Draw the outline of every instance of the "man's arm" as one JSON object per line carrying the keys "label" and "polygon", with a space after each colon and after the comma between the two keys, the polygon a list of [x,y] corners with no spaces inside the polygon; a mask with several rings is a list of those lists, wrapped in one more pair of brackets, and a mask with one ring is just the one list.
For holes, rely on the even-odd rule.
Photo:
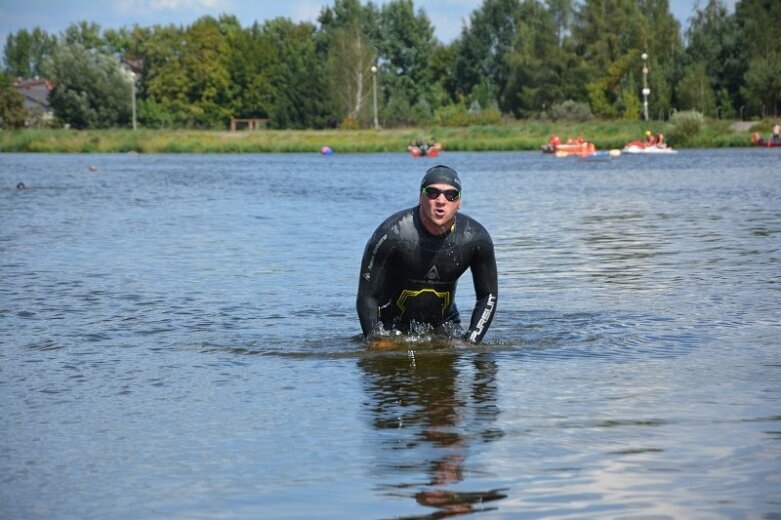
{"label": "man's arm", "polygon": [[379,299],[383,291],[387,274],[387,261],[390,255],[390,248],[388,242],[388,234],[378,229],[367,244],[362,258],[356,307],[364,337],[368,341],[379,329],[379,318],[378,313]]}
{"label": "man's arm", "polygon": [[471,317],[470,326],[464,337],[468,342],[479,343],[486,333],[493,319],[496,309],[498,294],[498,277],[493,244],[490,237],[486,236],[486,240],[479,245],[470,267],[472,273],[476,298],[476,303]]}

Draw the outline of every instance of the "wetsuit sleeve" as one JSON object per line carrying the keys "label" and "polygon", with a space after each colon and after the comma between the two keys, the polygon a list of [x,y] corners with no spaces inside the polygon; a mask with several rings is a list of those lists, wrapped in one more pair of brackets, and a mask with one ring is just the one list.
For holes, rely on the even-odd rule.
{"label": "wetsuit sleeve", "polygon": [[498,277],[493,244],[490,238],[486,233],[486,240],[479,245],[470,266],[474,283],[476,302],[471,318],[470,326],[463,338],[473,343],[479,343],[486,333],[493,319],[496,309],[498,294]]}
{"label": "wetsuit sleeve", "polygon": [[392,252],[387,233],[380,228],[374,234],[367,244],[362,258],[356,307],[364,337],[368,341],[379,329],[379,307],[381,298],[387,282],[390,256]]}

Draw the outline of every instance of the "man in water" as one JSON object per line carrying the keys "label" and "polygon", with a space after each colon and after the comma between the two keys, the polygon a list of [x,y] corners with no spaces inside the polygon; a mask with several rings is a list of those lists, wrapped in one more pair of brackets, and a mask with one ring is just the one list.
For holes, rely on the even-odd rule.
{"label": "man in water", "polygon": [[[392,215],[379,226],[366,245],[361,265],[357,304],[358,313],[365,340],[379,344],[387,333],[423,333],[431,331],[449,338],[461,337],[472,343],[480,342],[488,330],[496,310],[498,283],[493,243],[486,229],[471,217],[458,213],[461,203],[461,183],[456,170],[440,164],[429,169],[422,180],[419,205]],[[475,289],[476,301],[468,330],[462,334],[459,313],[455,303],[457,281],[467,268],[471,269]]]}

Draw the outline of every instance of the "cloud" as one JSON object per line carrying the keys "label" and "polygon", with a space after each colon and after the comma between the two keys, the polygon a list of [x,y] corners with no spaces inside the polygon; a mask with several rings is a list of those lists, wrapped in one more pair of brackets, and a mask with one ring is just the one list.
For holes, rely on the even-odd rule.
{"label": "cloud", "polygon": [[232,5],[231,0],[114,0],[114,8],[117,12],[125,14],[130,14],[134,13],[146,16],[163,11],[180,11],[195,12],[214,11],[218,10],[227,11],[231,9]]}
{"label": "cloud", "polygon": [[319,16],[322,9],[325,4],[320,0],[315,1],[313,0],[302,0],[294,3],[291,9],[292,12],[291,17],[294,21],[304,21],[315,22]]}

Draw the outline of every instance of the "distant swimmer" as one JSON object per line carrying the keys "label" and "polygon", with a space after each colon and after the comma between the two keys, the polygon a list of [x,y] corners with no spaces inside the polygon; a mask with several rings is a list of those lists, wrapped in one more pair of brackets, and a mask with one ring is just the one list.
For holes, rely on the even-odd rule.
{"label": "distant swimmer", "polygon": [[23,182],[19,182],[16,186],[17,189],[19,190],[23,190],[27,189],[27,187]]}
{"label": "distant swimmer", "polygon": [[94,165],[90,165],[88,169],[89,169],[89,171],[93,172],[97,171],[98,168]]}
{"label": "distant swimmer", "polygon": [[[457,172],[448,166],[437,165],[427,171],[420,186],[419,205],[399,212],[386,219],[376,230],[367,244],[362,259],[357,300],[357,309],[364,337],[369,343],[382,344],[383,331],[416,332],[416,325],[423,325],[451,338],[459,337],[472,343],[479,343],[487,332],[496,311],[498,287],[497,269],[492,240],[485,228],[471,217],[458,213],[461,203],[462,187]],[[475,289],[476,301],[468,330],[462,334],[460,317],[455,301],[458,278],[469,268],[472,274]]]}

